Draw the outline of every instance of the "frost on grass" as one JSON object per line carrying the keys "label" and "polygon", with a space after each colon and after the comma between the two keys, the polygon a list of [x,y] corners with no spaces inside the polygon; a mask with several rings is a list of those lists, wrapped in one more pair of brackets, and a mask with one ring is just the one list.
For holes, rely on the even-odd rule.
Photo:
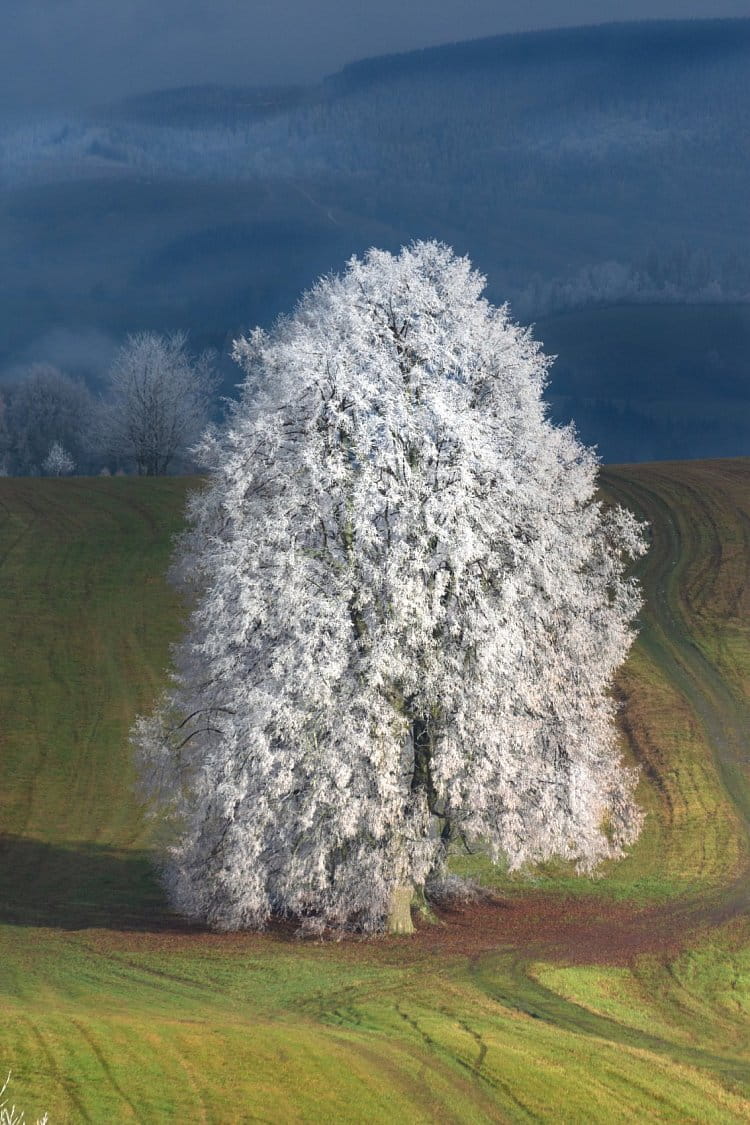
{"label": "frost on grass", "polygon": [[[14,1103],[8,1106],[8,1096],[7,1092],[11,1076],[11,1072],[9,1072],[5,1081],[0,1089],[0,1125],[26,1125],[25,1111],[17,1109]],[[42,1118],[37,1119],[37,1125],[48,1125],[48,1115],[46,1112]]]}
{"label": "frost on grass", "polygon": [[571,429],[551,424],[542,395],[550,362],[529,332],[483,298],[483,277],[443,244],[428,242],[351,259],[344,274],[321,279],[269,334],[259,329],[235,342],[234,355],[246,373],[242,394],[223,431],[206,436],[202,450],[210,481],[193,496],[174,571],[193,608],[186,634],[175,650],[171,685],[152,717],[139,720],[135,732],[142,785],[166,831],[165,876],[172,902],[183,914],[221,929],[262,927],[272,915],[294,918],[310,929],[382,930],[406,891],[442,879],[450,846],[480,843],[512,867],[561,855],[585,870],[621,852],[636,836],[642,819],[633,801],[634,775],[618,761],[609,682],[631,644],[640,595],[624,567],[643,550],[642,528],[628,511],[605,511],[594,498],[597,460]]}
{"label": "frost on grass", "polygon": [[491,892],[473,879],[457,875],[453,873],[444,872],[433,878],[429,879],[425,887],[425,895],[428,902],[439,907],[451,907],[475,904],[492,897]]}

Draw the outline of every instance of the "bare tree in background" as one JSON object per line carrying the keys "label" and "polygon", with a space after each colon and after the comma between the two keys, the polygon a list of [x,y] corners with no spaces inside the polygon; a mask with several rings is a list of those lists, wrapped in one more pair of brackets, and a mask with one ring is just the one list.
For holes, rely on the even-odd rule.
{"label": "bare tree in background", "polygon": [[68,452],[80,472],[91,471],[94,454],[93,436],[95,431],[96,404],[84,382],[70,377],[51,364],[42,363],[33,365],[13,384],[4,389],[4,425],[0,424],[0,464],[4,463],[8,472],[13,475],[39,475],[53,444],[57,441]]}
{"label": "bare tree in background", "polygon": [[162,475],[175,465],[197,439],[207,424],[211,401],[217,382],[210,353],[194,356],[188,351],[186,334],[180,332],[165,336],[150,331],[129,336],[118,353],[109,374],[109,397],[103,412],[103,446],[115,457],[133,461],[139,475]]}

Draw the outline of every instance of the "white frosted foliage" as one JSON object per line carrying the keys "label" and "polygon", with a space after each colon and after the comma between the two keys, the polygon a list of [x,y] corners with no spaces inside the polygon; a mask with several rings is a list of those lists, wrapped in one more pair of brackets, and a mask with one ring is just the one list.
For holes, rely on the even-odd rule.
{"label": "white frosted foliage", "polygon": [[292,316],[235,342],[235,357],[247,373],[242,396],[224,429],[203,441],[210,481],[189,502],[190,529],[181,540],[174,574],[193,601],[187,634],[176,648],[172,685],[156,715],[139,721],[135,735],[144,787],[172,831],[164,870],[174,905],[187,915],[224,929],[262,926],[271,915],[290,916],[311,927],[383,928],[395,888],[419,887],[443,868],[448,848],[467,842],[506,856],[512,867],[558,855],[588,870],[635,839],[641,820],[632,798],[634,776],[619,762],[608,683],[630,646],[640,597],[624,565],[643,550],[641,527],[627,511],[606,511],[594,500],[596,458],[569,429],[551,425],[542,397],[549,362],[530,334],[482,297],[484,279],[443,244],[412,243],[397,256],[374,249],[306,292]]}
{"label": "white frosted foliage", "polygon": [[166,336],[151,332],[143,332],[129,336],[116,355],[109,376],[109,396],[101,415],[101,445],[115,458],[134,463],[139,475],[163,475],[174,466],[197,439],[206,426],[210,402],[216,383],[210,352],[196,357],[189,354],[186,334],[179,332]]}
{"label": "white frosted foliage", "polygon": [[49,452],[42,465],[44,472],[51,476],[62,476],[71,474],[75,468],[75,464],[71,456],[58,441],[55,441],[50,448]]}

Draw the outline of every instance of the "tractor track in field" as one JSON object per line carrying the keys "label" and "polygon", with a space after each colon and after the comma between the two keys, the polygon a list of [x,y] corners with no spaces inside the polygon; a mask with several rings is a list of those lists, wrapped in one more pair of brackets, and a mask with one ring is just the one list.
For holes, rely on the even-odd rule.
{"label": "tractor track in field", "polygon": [[133,1118],[137,1121],[138,1113],[137,1105],[129,1096],[126,1089],[116,1077],[112,1066],[106,1057],[102,1048],[90,1028],[86,1027],[82,1020],[71,1018],[71,1026],[75,1027],[91,1055],[91,1059],[95,1059],[108,1085],[122,1102],[130,1108]]}
{"label": "tractor track in field", "polygon": [[[685,543],[677,520],[662,496],[642,483],[609,475],[608,481],[626,503],[642,512],[652,524],[654,533],[653,561],[647,556],[644,572],[644,584],[648,601],[648,619],[645,625],[645,642],[658,649],[660,662],[674,685],[687,700],[703,728],[724,785],[741,819],[746,841],[750,830],[750,704],[737,699],[723,678],[696,643],[682,609],[680,585],[691,563],[690,545]],[[701,504],[713,532],[714,542],[720,545],[721,538],[708,505]]]}

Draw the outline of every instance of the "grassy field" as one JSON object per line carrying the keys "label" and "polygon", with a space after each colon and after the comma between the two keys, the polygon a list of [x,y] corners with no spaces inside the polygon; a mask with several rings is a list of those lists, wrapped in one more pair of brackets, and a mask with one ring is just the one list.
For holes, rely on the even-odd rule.
{"label": "grassy field", "polygon": [[181,480],[0,480],[0,978],[0,1072],[13,1069],[12,1096],[31,1115],[49,1109],[51,1122],[290,1121],[747,1121],[750,1117],[750,970],[749,871],[750,460],[643,465],[604,472],[604,494],[637,508],[652,522],[653,547],[641,568],[647,598],[640,639],[618,681],[624,753],[641,766],[640,799],[650,815],[631,856],[592,881],[551,866],[521,880],[483,868],[497,898],[420,925],[415,937],[323,945],[298,941],[288,933],[217,935],[185,927],[167,908],[149,865],[149,834],[132,794],[126,730],[157,692],[180,621],[180,609],[163,577],[188,482]]}

